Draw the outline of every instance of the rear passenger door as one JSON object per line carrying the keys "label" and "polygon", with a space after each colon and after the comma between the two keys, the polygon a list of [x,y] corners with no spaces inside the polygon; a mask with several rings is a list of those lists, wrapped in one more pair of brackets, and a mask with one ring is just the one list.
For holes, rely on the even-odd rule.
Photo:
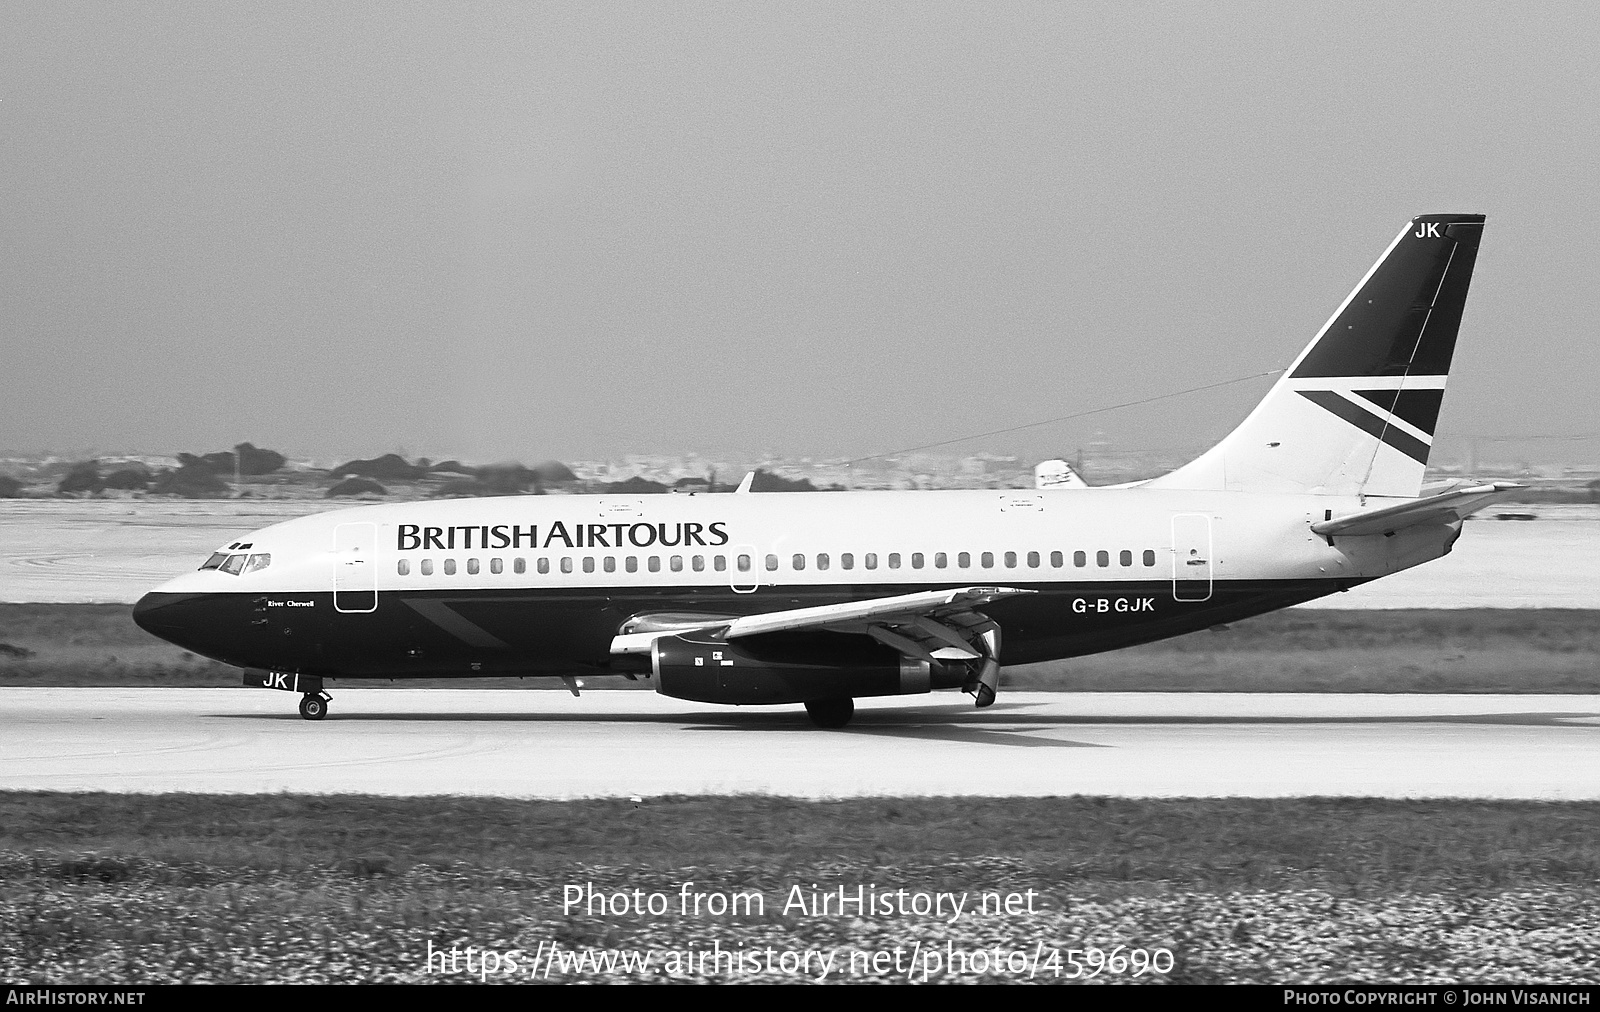
{"label": "rear passenger door", "polygon": [[1179,602],[1200,602],[1208,600],[1212,594],[1213,553],[1211,517],[1207,515],[1180,514],[1173,516],[1171,523],[1173,551],[1173,599]]}

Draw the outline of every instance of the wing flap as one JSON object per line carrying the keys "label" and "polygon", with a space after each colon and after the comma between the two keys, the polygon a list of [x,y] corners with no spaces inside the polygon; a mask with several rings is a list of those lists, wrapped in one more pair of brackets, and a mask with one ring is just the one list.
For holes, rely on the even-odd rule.
{"label": "wing flap", "polygon": [[1327,537],[1338,535],[1352,536],[1388,534],[1422,524],[1460,521],[1489,502],[1523,486],[1510,482],[1493,483],[1461,489],[1426,498],[1411,500],[1394,505],[1313,523],[1310,528],[1316,534]]}
{"label": "wing flap", "polygon": [[[922,634],[911,638],[920,639],[929,631],[916,623],[919,617],[963,626],[970,624],[961,620],[970,610],[999,599],[1035,591],[999,586],[972,586],[765,613],[729,619],[712,619],[697,623],[659,623],[667,627],[625,632],[612,639],[611,654],[648,653],[657,637],[695,631],[714,631],[729,639],[775,632],[855,626],[864,632],[870,627],[910,627]],[[942,648],[955,648],[952,636],[930,636]]]}

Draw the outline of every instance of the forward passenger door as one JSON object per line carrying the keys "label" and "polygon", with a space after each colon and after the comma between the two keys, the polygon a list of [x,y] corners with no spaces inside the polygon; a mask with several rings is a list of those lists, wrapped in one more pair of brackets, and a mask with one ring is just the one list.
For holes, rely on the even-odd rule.
{"label": "forward passenger door", "polygon": [[376,581],[377,532],[375,523],[343,523],[336,527],[334,541],[334,610],[343,613],[369,613],[375,611],[377,602]]}

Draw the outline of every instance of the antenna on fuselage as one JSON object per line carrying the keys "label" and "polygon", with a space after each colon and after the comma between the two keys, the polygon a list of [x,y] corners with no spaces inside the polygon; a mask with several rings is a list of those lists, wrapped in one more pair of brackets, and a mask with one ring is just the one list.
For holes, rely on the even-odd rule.
{"label": "antenna on fuselage", "polygon": [[752,471],[747,473],[735,491],[735,494],[744,494],[751,493],[753,482],[755,478],[756,472]]}

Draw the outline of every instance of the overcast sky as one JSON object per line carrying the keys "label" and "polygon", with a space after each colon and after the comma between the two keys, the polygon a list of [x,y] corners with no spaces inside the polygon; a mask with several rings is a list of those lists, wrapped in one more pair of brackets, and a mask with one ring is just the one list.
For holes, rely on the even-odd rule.
{"label": "overcast sky", "polygon": [[[407,450],[476,460],[609,457],[631,452],[856,456],[1040,419],[1286,366],[1411,215],[1433,211],[1489,215],[1439,435],[1600,433],[1595,301],[1600,269],[1600,20],[1588,4],[476,4],[4,3],[0,44],[0,449],[209,451],[243,440],[312,458]],[[1197,447],[1225,433],[1266,389],[1263,381],[952,448],[1040,454],[1081,444],[1098,429],[1126,448]]]}

